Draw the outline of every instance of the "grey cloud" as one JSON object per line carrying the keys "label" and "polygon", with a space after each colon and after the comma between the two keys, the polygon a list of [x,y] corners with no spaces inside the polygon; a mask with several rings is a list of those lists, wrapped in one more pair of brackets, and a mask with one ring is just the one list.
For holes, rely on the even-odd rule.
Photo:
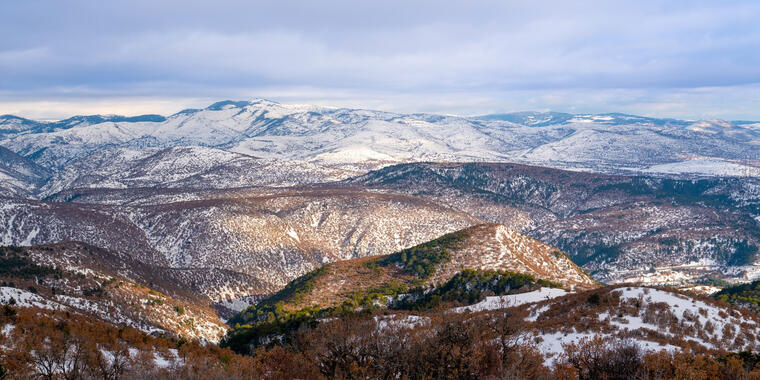
{"label": "grey cloud", "polygon": [[[453,99],[464,93],[456,112],[475,112],[502,99],[502,111],[532,104],[520,99],[536,99],[536,108],[580,106],[566,100],[556,104],[548,99],[583,99],[585,108],[654,108],[654,103],[684,94],[706,100],[705,89],[742,87],[737,93],[760,81],[760,29],[755,21],[760,9],[757,2],[646,1],[642,2],[563,1],[515,2],[491,1],[418,2],[294,1],[271,2],[231,1],[139,1],[30,1],[1,3],[0,44],[0,100],[8,102],[70,98],[85,99],[89,96],[189,98],[245,94],[270,97],[307,87],[330,98],[329,93],[351,93],[360,98],[412,99],[422,96]],[[619,104],[614,97],[595,98],[592,93],[618,94],[630,103]],[[685,106],[693,114],[711,111]],[[713,90],[714,96],[725,96],[724,90]],[[746,105],[733,105],[738,115]],[[395,103],[390,108],[406,107]]]}

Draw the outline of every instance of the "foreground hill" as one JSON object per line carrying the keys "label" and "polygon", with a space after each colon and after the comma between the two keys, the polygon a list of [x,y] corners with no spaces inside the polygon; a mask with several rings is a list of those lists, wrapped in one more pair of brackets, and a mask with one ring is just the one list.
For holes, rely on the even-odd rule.
{"label": "foreground hill", "polygon": [[584,338],[590,339],[596,336],[614,337],[634,339],[648,351],[671,350],[677,349],[704,352],[713,350],[738,351],[756,351],[760,345],[760,316],[752,311],[732,307],[707,297],[665,289],[641,287],[609,287],[598,290],[574,294],[520,307],[522,317],[531,322],[533,332],[529,338],[538,343],[541,350],[556,357],[561,353],[563,344],[576,343]]}
{"label": "foreground hill", "polygon": [[[556,368],[568,364],[578,369],[599,364],[606,360],[603,355],[621,347],[628,347],[628,352],[621,351],[633,364],[643,362],[645,355],[658,355],[662,358],[682,352],[692,355],[704,355],[703,359],[729,352],[746,352],[744,357],[753,359],[748,369],[753,367],[755,356],[747,354],[760,348],[760,316],[754,312],[734,308],[709,298],[678,292],[668,289],[640,287],[604,287],[576,293],[556,293],[530,298],[528,293],[502,296],[500,303],[490,299],[486,307],[476,308],[477,312],[469,312],[464,308],[440,312],[412,313],[397,312],[356,319],[326,321],[317,328],[316,335],[335,334],[339,336],[325,336],[326,342],[351,341],[358,347],[367,348],[386,344],[404,349],[423,336],[436,336],[446,330],[461,338],[458,348],[478,356],[475,346],[489,342],[509,352],[527,349],[539,354],[542,362]],[[667,359],[652,366],[650,370],[666,370]],[[585,357],[597,362],[577,363]],[[437,349],[416,347],[424,352]],[[407,350],[406,355],[420,355]],[[699,365],[692,363],[689,367],[696,369]],[[383,333],[373,337],[372,331]],[[683,360],[692,361],[685,354]]]}
{"label": "foreground hill", "polygon": [[[152,379],[166,378],[187,379],[252,379],[271,378],[277,367],[254,362],[253,358],[238,355],[211,343],[169,336],[155,336],[127,326],[115,325],[84,314],[75,313],[68,309],[56,310],[32,306],[17,305],[0,306],[0,376],[5,379]],[[320,375],[316,370],[306,369],[299,372],[299,378],[314,378]]]}
{"label": "foreground hill", "polygon": [[[734,308],[711,298],[664,288],[617,286],[570,292],[554,289],[541,289],[522,293],[491,297],[469,307],[420,311],[386,310],[362,314],[336,315],[300,327],[288,341],[270,337],[265,343],[276,348],[255,350],[257,357],[279,352],[279,345],[285,345],[285,350],[319,358],[317,362],[326,377],[341,378],[360,373],[382,378],[390,373],[397,377],[452,376],[475,379],[497,375],[513,378],[541,379],[556,378],[578,379],[621,378],[698,378],[723,379],[746,378],[760,360],[754,352],[760,345],[760,316],[752,311]],[[240,352],[248,352],[252,346],[227,339],[224,343]]]}
{"label": "foreground hill", "polygon": [[760,375],[757,368],[760,356],[740,349],[756,349],[758,338],[758,316],[752,312],[735,310],[720,303],[665,289],[621,287],[596,289],[584,292],[523,301],[529,293],[505,296],[500,306],[473,313],[445,311],[414,313],[396,311],[329,319],[297,331],[297,343],[285,345],[274,344],[257,349],[254,356],[241,355],[215,345],[164,337],[155,337],[128,327],[117,327],[85,315],[39,308],[4,305],[0,308],[0,374],[9,379],[47,378],[109,378],[254,379],[441,378],[594,379],[609,378],[674,379],[753,379]]}
{"label": "foreground hill", "polygon": [[288,335],[305,325],[313,324],[318,319],[389,307],[420,309],[440,307],[441,302],[468,303],[479,299],[488,294],[504,294],[544,286],[564,287],[568,289],[585,289],[599,286],[566,256],[555,248],[495,224],[483,224],[464,229],[389,255],[343,261],[329,264],[295,279],[283,289],[232,318],[229,322],[235,326],[224,342],[239,351],[248,351],[273,339],[287,339]]}
{"label": "foreground hill", "polygon": [[[496,224],[481,224],[448,234],[428,242],[388,255],[342,261],[326,265],[294,280],[279,292],[261,302],[258,306],[278,304],[284,310],[297,310],[309,307],[328,308],[338,306],[362,297],[373,297],[378,294],[396,296],[417,287],[428,288],[439,287],[465,270],[521,273],[570,289],[583,289],[597,286],[596,282],[586,274],[565,255],[555,248]],[[378,300],[372,299],[363,302],[374,302]]]}

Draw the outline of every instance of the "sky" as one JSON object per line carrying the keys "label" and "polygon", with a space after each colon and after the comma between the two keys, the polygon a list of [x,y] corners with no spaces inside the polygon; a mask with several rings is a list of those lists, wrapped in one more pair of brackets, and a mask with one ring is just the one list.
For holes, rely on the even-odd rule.
{"label": "sky", "polygon": [[760,121],[760,1],[508,1],[355,1],[194,1],[0,0],[0,112],[40,119],[57,119],[78,114],[170,114],[185,108],[203,107],[218,100],[264,98],[287,103],[304,103],[395,111],[472,115],[530,110],[584,113],[618,112],[689,119],[716,118]]}

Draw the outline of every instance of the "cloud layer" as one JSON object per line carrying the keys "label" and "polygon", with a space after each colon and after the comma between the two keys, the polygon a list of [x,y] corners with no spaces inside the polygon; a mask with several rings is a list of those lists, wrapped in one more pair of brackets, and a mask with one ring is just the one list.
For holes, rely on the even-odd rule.
{"label": "cloud layer", "polygon": [[269,97],[275,100],[384,108],[391,110],[469,114],[530,109],[551,109],[580,112],[619,111],[678,117],[760,118],[760,34],[758,2],[642,1],[619,2],[599,1],[507,1],[387,1],[381,2],[315,1],[127,1],[97,2],[85,1],[0,2],[0,34],[0,112],[30,112],[42,118],[110,107],[127,113],[166,112],[223,98]]}

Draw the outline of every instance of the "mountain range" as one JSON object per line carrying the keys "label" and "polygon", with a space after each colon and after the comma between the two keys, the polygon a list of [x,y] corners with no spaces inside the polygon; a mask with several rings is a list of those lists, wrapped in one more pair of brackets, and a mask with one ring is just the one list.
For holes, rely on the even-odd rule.
{"label": "mountain range", "polygon": [[[602,284],[633,283],[703,289],[760,279],[760,122],[663,119],[620,114],[572,114],[553,112],[524,112],[467,117],[283,104],[259,99],[251,101],[225,101],[167,116],[79,116],[56,122],[33,121],[16,116],[0,116],[0,244],[11,271],[1,272],[4,301],[55,312],[75,312],[115,325],[128,325],[154,335],[170,335],[231,344],[239,353],[253,348],[252,330],[260,342],[271,342],[271,323],[313,322],[345,312],[373,312],[377,309],[430,310],[433,306],[485,311],[494,306],[489,297],[540,297],[554,297],[554,301],[519,309],[545,330],[531,330],[535,338],[555,342],[560,330],[553,309],[586,310],[584,298],[596,289],[599,297],[626,308],[639,295]],[[594,309],[599,322],[623,336],[622,319],[644,318],[632,309],[615,318],[610,310]],[[736,334],[705,337],[677,331],[703,340],[701,347],[735,349],[755,346],[727,341]],[[678,346],[672,336],[648,340]],[[556,354],[557,348],[546,342],[541,349]],[[655,298],[679,297],[660,293]]]}
{"label": "mountain range", "polygon": [[[14,116],[0,116],[0,145],[49,169],[61,169],[71,162],[107,148],[143,149],[182,146],[200,146],[216,148],[257,157],[307,161],[319,164],[365,170],[389,164],[413,161],[507,161],[563,168],[618,173],[640,172],[702,174],[757,175],[759,155],[756,148],[760,137],[760,124],[749,122],[730,122],[718,120],[684,121],[641,117],[621,114],[575,115],[552,113],[522,113],[476,117],[461,117],[426,114],[397,114],[388,112],[303,105],[286,105],[260,99],[248,102],[222,101],[202,109],[188,109],[167,117],[151,115],[133,117],[111,116],[81,116],[58,122],[38,122]],[[692,160],[703,160],[695,169]]]}

